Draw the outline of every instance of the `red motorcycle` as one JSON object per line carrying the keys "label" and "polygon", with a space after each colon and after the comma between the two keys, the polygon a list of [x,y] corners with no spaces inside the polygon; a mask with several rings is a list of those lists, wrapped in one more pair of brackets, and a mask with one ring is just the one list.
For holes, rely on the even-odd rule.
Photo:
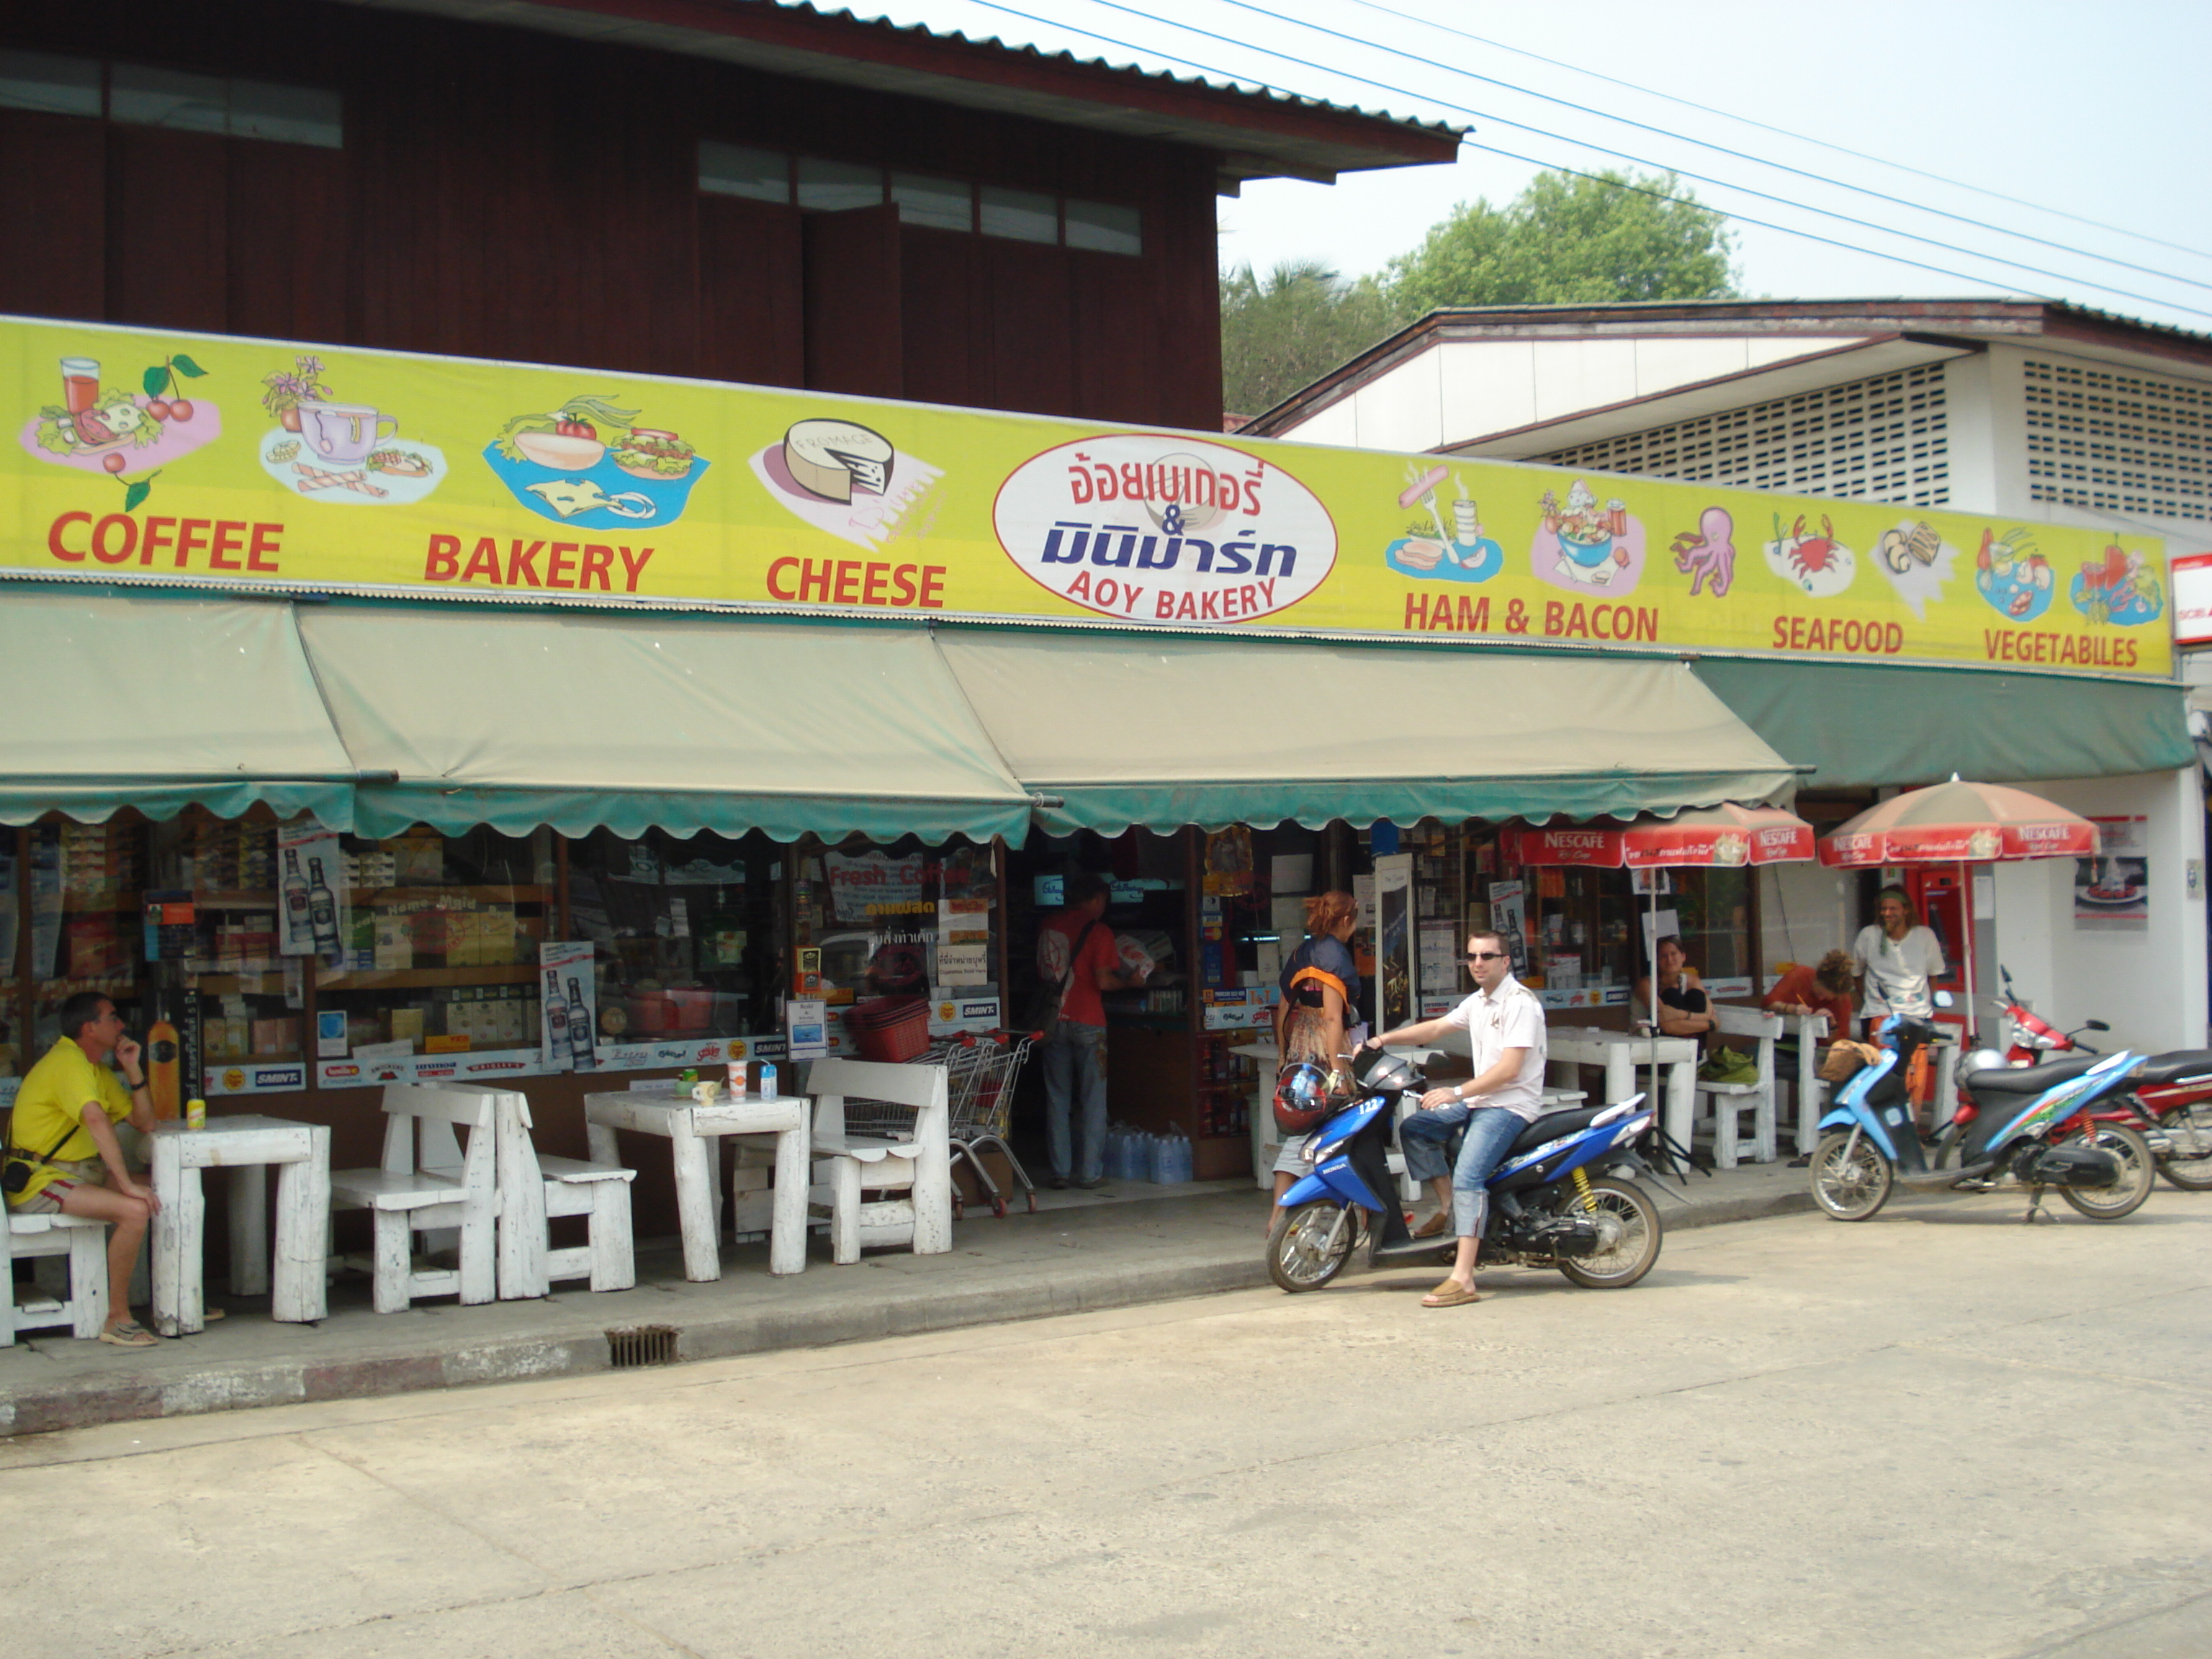
{"label": "red motorcycle", "polygon": [[[2179,1049],[2150,1056],[2136,1067],[2130,1092],[2109,1097],[2091,1118],[2137,1128],[2151,1148],[2158,1173],[2174,1187],[2191,1191],[2212,1191],[2212,1049]],[[2011,1041],[2002,1059],[2009,1066],[2033,1066],[2047,1059],[2086,1059],[2100,1052],[2081,1037],[2081,1031],[2108,1031],[2107,1023],[2093,1019],[2071,1032],[2059,1030],[2033,1013],[2015,994],[2008,972],[2000,966],[2007,1018],[2011,1022]]]}

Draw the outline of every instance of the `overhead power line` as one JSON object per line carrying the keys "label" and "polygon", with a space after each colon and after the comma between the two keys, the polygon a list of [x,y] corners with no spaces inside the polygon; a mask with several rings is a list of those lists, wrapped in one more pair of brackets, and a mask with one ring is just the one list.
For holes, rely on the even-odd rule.
{"label": "overhead power line", "polygon": [[[2212,311],[2127,289],[2091,278],[2055,271],[1990,251],[1966,247],[1917,233],[1883,225],[1830,209],[1804,203],[1578,138],[1569,137],[1545,129],[1431,96],[1425,100],[1441,107],[1484,121],[1555,140],[1562,138],[1578,148],[1644,167],[1649,167],[1863,229],[1977,259],[1985,259],[2061,283],[2071,283],[2157,307],[2212,319]],[[1273,48],[1234,40],[1191,24],[1165,19],[1117,0],[1091,0],[1091,3],[1229,46],[1243,47],[1289,64],[1388,93],[1403,93],[1412,89],[1376,81],[1339,68],[1321,64]],[[1425,61],[1384,46],[1376,49],[1434,68]],[[990,0],[977,0],[994,9],[1012,10]],[[1858,246],[1854,251],[1871,253],[1878,251]],[[1231,4],[1243,4],[1244,0],[1228,0]],[[1336,31],[1320,30],[1334,35]]]}
{"label": "overhead power line", "polygon": [[1434,19],[1403,12],[1374,0],[1352,0],[1352,3],[1505,52],[1615,86],[1674,105],[1980,196],[2199,258],[2212,259],[2212,252],[2170,241],[1959,179],[1764,122],[1735,112],[1720,109],[1442,23]]}
{"label": "overhead power line", "polygon": [[[2166,270],[2144,265],[1923,204],[1717,143],[1462,68],[1437,64],[1418,54],[1322,25],[1273,12],[1249,0],[1219,0],[1221,3],[1373,50],[1431,69],[1665,138],[1674,139],[1735,159],[1893,205],[2067,253],[2085,256],[2118,268],[2212,292],[2212,284],[2184,276]],[[1455,35],[1462,32],[1437,24]]]}

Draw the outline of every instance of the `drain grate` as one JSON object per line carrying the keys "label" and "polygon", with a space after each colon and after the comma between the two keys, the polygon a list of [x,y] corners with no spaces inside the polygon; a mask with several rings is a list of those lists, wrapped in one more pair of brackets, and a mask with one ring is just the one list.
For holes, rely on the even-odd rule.
{"label": "drain grate", "polygon": [[609,1347],[609,1364],[611,1370],[672,1364],[678,1362],[678,1328],[665,1326],[649,1326],[623,1329],[608,1329],[605,1334]]}

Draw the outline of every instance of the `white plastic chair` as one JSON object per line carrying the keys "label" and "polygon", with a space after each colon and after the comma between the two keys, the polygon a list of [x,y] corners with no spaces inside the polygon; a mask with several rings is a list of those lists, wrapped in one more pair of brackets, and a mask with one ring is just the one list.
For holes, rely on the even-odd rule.
{"label": "white plastic chair", "polygon": [[[107,1319],[109,1298],[106,1254],[107,1224],[100,1220],[56,1212],[22,1214],[0,1203],[0,1348],[14,1345],[17,1333],[66,1326],[76,1339],[97,1338]],[[16,1304],[12,1267],[14,1260],[42,1257],[66,1258],[67,1295],[58,1297],[33,1287],[26,1304]]]}
{"label": "white plastic chair", "polygon": [[[461,1085],[392,1084],[386,1086],[382,1108],[387,1117],[383,1162],[380,1168],[334,1171],[330,1178],[332,1208],[369,1208],[374,1217],[373,1305],[379,1313],[405,1311],[416,1297],[453,1295],[469,1305],[492,1302],[496,1291],[495,1230],[499,1209],[495,1175],[495,1090]],[[413,1233],[456,1229],[459,1256],[454,1269],[415,1267]],[[458,1129],[467,1137],[465,1150],[455,1134]]]}
{"label": "white plastic chair", "polygon": [[1756,1038],[1757,1080],[1747,1083],[1718,1083],[1698,1080],[1695,1090],[1701,1101],[1711,1101],[1715,1164],[1723,1169],[1736,1167],[1743,1147],[1739,1136],[1741,1114],[1747,1110],[1753,1114],[1752,1157],[1755,1162],[1771,1163],[1777,1157],[1774,1043],[1783,1032],[1783,1018],[1760,1010],[1716,1005],[1712,1008],[1720,1036]]}
{"label": "white plastic chair", "polygon": [[[535,1147],[528,1101],[520,1091],[496,1092],[497,1182],[500,1193],[498,1294],[503,1300],[545,1297],[553,1283],[586,1278],[593,1292],[629,1289],[635,1280],[630,1187],[636,1172],[623,1165],[538,1154]],[[550,1243],[549,1220],[568,1216],[588,1216],[586,1243],[556,1249]]]}
{"label": "white plastic chair", "polygon": [[[947,1253],[951,1248],[952,1185],[951,1177],[949,1091],[944,1066],[827,1059],[813,1062],[805,1089],[814,1100],[811,1147],[816,1158],[809,1205],[828,1212],[835,1262],[857,1262],[861,1249],[910,1246],[916,1254]],[[914,1108],[915,1115],[911,1133],[902,1136],[847,1132],[845,1103],[849,1097]],[[861,1194],[867,1189],[901,1195],[864,1204]]]}

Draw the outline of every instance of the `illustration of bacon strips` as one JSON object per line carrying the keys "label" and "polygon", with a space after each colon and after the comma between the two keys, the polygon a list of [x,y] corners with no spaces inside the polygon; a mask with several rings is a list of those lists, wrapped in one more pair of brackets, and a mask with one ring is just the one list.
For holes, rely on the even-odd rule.
{"label": "illustration of bacon strips", "polygon": [[304,462],[295,462],[295,468],[301,476],[296,485],[302,494],[329,488],[344,488],[374,497],[383,497],[389,494],[388,490],[369,483],[365,471],[359,470],[341,473],[326,471]]}

